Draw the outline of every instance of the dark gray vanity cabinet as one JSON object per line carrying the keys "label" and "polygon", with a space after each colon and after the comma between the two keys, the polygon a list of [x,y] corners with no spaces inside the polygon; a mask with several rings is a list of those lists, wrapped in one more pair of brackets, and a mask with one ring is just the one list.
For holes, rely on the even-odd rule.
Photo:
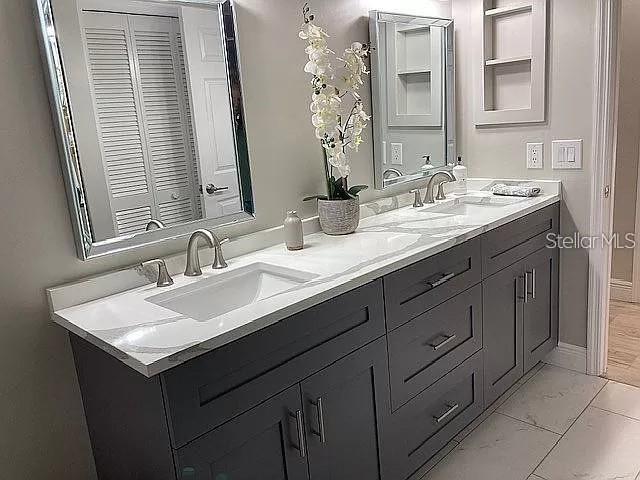
{"label": "dark gray vanity cabinet", "polygon": [[271,479],[294,480],[302,479],[321,480],[325,479],[348,480],[358,477],[375,480],[381,480],[380,466],[382,462],[379,432],[383,432],[388,410],[388,385],[385,341],[379,339],[319,372],[180,449],[177,453],[178,477],[183,480],[234,480]]}
{"label": "dark gray vanity cabinet", "polygon": [[488,406],[510,387],[525,373],[538,363],[558,344],[558,250],[544,246],[548,243],[547,235],[557,233],[559,221],[559,205],[554,204],[485,234],[483,238],[483,323],[485,402]]}
{"label": "dark gray vanity cabinet", "polygon": [[71,338],[98,473],[100,480],[354,480],[415,480],[425,472],[432,457],[497,398],[556,346],[558,339],[558,250],[546,248],[547,235],[558,231],[558,204],[542,209],[378,279],[181,364],[148,379],[110,355],[73,334]]}

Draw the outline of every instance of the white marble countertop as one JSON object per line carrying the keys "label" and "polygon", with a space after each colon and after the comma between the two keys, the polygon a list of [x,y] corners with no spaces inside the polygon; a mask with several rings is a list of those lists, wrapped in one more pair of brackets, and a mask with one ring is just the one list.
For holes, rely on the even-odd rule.
{"label": "white marble countertop", "polygon": [[[473,214],[442,213],[435,211],[457,201],[455,195],[435,205],[415,209],[410,206],[363,218],[356,233],[347,236],[333,237],[318,233],[306,236],[304,250],[289,253],[281,244],[228,260],[229,269],[218,271],[203,267],[203,277],[174,276],[174,286],[160,289],[153,283],[70,307],[52,311],[55,322],[113,355],[145,376],[153,376],[206,352],[238,339],[305,309],[465,241],[560,200],[560,182],[531,182],[544,188],[542,195],[505,206],[480,205],[473,209]],[[313,273],[315,278],[295,288],[208,320],[197,320],[152,303],[148,298],[258,262]],[[495,198],[485,189],[489,181],[484,181],[484,190],[469,191],[467,196]],[[470,180],[469,187],[481,188],[482,182]],[[369,212],[376,209],[376,202],[368,206]],[[50,289],[49,296],[55,295],[55,289]]]}

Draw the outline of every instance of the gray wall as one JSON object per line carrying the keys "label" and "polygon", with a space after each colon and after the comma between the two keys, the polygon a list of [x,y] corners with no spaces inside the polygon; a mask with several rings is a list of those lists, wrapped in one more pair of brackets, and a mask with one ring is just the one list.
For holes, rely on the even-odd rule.
{"label": "gray wall", "polygon": [[[614,207],[614,231],[622,235],[635,232],[636,198],[637,171],[640,152],[640,64],[637,53],[640,42],[640,3],[635,0],[623,0],[620,33],[619,99],[618,114],[616,169]],[[633,273],[633,249],[617,249],[613,251],[612,278],[631,282]]]}
{"label": "gray wall", "polygon": [[[53,325],[48,315],[44,288],[184,248],[183,242],[138,253],[82,263],[76,257],[43,78],[29,0],[0,0],[0,210],[2,277],[0,284],[0,449],[1,477],[16,480],[85,480],[95,478],[95,474],[69,344],[62,329]],[[247,120],[258,218],[256,222],[226,232],[236,235],[280,224],[287,209],[296,208],[306,216],[313,215],[314,205],[301,203],[302,196],[322,190],[322,156],[310,125],[308,79],[301,69],[306,60],[298,33],[301,3],[288,0],[239,0],[239,23],[247,105]],[[337,50],[353,40],[367,40],[367,10],[388,7],[418,14],[450,15],[449,3],[432,0],[418,3],[412,0],[324,0],[314,2],[319,22],[330,23],[333,48]],[[371,141],[366,137],[367,143],[354,158],[354,182],[372,184]],[[381,194],[368,191],[365,200]],[[371,104],[367,88],[364,93],[366,104]]]}
{"label": "gray wall", "polygon": [[[481,2],[475,0],[453,0],[453,16],[456,24],[457,82],[459,149],[469,167],[471,176],[554,179],[562,180],[565,205],[561,212],[561,232],[567,236],[577,231],[587,234],[589,229],[592,111],[593,96],[595,0],[550,0],[549,50],[547,60],[549,79],[547,121],[541,125],[476,129],[473,123],[473,105],[472,100],[473,83],[471,67],[476,59],[471,58],[473,43],[479,41],[472,32],[469,20]],[[582,346],[586,345],[588,269],[588,253],[584,250],[564,250],[561,254],[560,305],[560,341]],[[583,138],[583,169],[575,171],[551,170],[551,141],[557,139],[570,139]],[[526,142],[544,142],[544,170],[526,170]]]}

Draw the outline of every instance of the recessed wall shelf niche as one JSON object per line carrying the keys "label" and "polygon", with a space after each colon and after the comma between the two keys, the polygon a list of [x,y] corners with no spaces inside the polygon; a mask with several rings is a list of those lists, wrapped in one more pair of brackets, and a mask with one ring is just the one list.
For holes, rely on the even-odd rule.
{"label": "recessed wall shelf niche", "polygon": [[387,75],[388,125],[392,127],[420,126],[437,127],[442,126],[442,41],[443,29],[422,25],[386,23]]}
{"label": "recessed wall shelf niche", "polygon": [[480,0],[482,7],[482,17],[476,17],[475,24],[478,30],[477,54],[475,86],[475,125],[480,126],[506,124],[545,122],[545,83],[546,62],[547,0],[532,0],[516,3],[511,0]]}

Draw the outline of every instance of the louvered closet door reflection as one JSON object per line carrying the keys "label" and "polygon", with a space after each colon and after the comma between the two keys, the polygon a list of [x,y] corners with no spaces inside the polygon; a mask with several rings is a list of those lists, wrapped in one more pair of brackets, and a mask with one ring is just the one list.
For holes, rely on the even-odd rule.
{"label": "louvered closet door reflection", "polygon": [[176,18],[147,17],[130,15],[129,22],[134,51],[144,122],[145,134],[154,183],[154,190],[159,218],[168,225],[185,222],[198,218],[198,210],[199,184],[195,181],[188,119],[186,90],[183,79],[178,38],[180,27]]}
{"label": "louvered closet door reflection", "polygon": [[120,236],[143,230],[150,219],[156,216],[151,175],[146,153],[146,143],[142,131],[143,118],[141,114],[135,77],[127,16],[89,12],[83,14],[85,48],[90,84],[95,107],[96,124],[109,192],[114,224]]}
{"label": "louvered closet door reflection", "polygon": [[96,111],[96,120],[109,190],[114,223],[120,236],[142,231],[151,218],[161,219],[167,226],[201,218],[201,202],[197,164],[190,115],[186,77],[178,20],[174,18],[151,17],[94,12],[84,12],[83,17],[86,50],[89,66],[89,75]]}

